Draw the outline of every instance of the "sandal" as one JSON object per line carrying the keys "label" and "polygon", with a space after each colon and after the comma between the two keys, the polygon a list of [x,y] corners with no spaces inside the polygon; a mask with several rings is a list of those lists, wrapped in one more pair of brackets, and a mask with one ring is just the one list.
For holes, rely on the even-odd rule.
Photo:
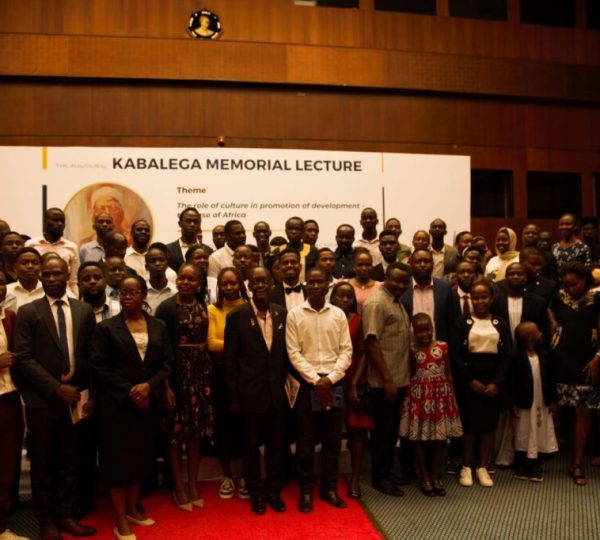
{"label": "sandal", "polygon": [[571,477],[576,485],[581,486],[587,485],[588,481],[585,475],[584,469],[581,465],[577,464],[573,464],[569,469],[569,473]]}

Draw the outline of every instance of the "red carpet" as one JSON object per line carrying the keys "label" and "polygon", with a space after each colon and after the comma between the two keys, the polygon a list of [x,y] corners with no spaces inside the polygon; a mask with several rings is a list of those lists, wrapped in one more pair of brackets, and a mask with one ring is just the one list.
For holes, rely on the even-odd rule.
{"label": "red carpet", "polygon": [[[265,516],[255,516],[250,509],[250,502],[237,497],[227,500],[220,499],[217,494],[219,482],[204,482],[200,484],[206,505],[189,513],[177,509],[172,502],[168,493],[161,491],[143,500],[147,515],[157,521],[153,527],[132,526],[132,530],[139,540],[169,540],[216,539],[255,540],[268,539],[287,540],[319,538],[330,540],[369,540],[382,539],[380,533],[374,528],[359,502],[343,497],[349,508],[341,510],[333,508],[315,497],[313,511],[309,514],[302,514],[297,510],[298,488],[293,484],[284,490],[282,497],[287,506],[287,511],[279,515],[268,508]],[[112,540],[113,516],[108,499],[101,499],[98,503],[98,510],[83,521],[98,528],[98,534],[92,538],[100,540]],[[340,481],[340,494],[345,493],[345,484]]]}

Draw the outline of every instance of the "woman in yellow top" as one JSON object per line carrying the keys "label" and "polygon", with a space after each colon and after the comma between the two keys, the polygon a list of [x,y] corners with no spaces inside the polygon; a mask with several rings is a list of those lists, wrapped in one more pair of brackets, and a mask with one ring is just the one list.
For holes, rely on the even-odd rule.
{"label": "woman in yellow top", "polygon": [[[208,329],[207,344],[213,360],[213,401],[215,416],[215,442],[223,471],[224,479],[219,490],[219,496],[225,500],[234,496],[234,484],[231,469],[231,459],[241,455],[241,443],[239,436],[241,429],[239,416],[229,409],[227,398],[223,359],[225,326],[227,314],[232,310],[247,301],[247,296],[243,280],[234,268],[229,267],[221,270],[217,278],[217,302],[208,306]],[[242,498],[249,498],[244,478],[241,478],[238,484],[238,495]]]}

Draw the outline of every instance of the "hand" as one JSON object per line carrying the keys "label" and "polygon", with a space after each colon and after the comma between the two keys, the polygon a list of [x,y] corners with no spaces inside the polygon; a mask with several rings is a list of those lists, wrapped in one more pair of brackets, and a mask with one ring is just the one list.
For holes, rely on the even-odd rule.
{"label": "hand", "polygon": [[15,365],[16,357],[15,353],[9,351],[0,354],[0,369],[11,368]]}
{"label": "hand", "polygon": [[322,393],[327,392],[332,389],[332,384],[331,380],[327,377],[321,377],[317,383],[315,383],[315,390]]}
{"label": "hand", "polygon": [[473,392],[478,395],[482,395],[485,391],[486,387],[480,381],[473,379],[469,384],[470,387]]}
{"label": "hand", "polygon": [[599,380],[600,364],[600,357],[595,356],[591,361],[586,364],[582,371],[586,374],[586,378],[588,382],[592,384],[596,384]]}
{"label": "hand", "polygon": [[61,384],[55,391],[56,396],[63,401],[69,404],[76,404],[80,399],[80,393],[77,387],[71,385],[65,384]]}
{"label": "hand", "polygon": [[88,400],[83,406],[83,414],[84,414],[83,418],[87,418],[93,416],[93,415],[95,408],[95,401],[93,400]]}
{"label": "hand", "polygon": [[166,410],[170,412],[174,410],[176,403],[175,395],[173,391],[170,387],[169,387],[165,389],[164,396],[164,405]]}
{"label": "hand", "polygon": [[515,419],[518,419],[520,416],[520,411],[518,407],[514,406],[512,408],[512,414]]}
{"label": "hand", "polygon": [[487,398],[492,398],[496,396],[498,392],[498,387],[494,384],[490,384],[486,386],[485,385],[484,394]]}
{"label": "hand", "polygon": [[143,409],[148,409],[149,405],[150,385],[147,383],[141,383],[132,387],[129,393],[129,396],[131,400],[138,408]]}

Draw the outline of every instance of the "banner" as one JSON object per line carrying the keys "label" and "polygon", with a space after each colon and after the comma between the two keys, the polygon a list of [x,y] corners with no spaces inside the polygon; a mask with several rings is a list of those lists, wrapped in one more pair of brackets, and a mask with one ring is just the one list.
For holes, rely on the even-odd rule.
{"label": "banner", "polygon": [[470,229],[470,161],[467,156],[224,148],[182,148],[0,147],[3,199],[1,216],[14,230],[33,237],[42,233],[42,209],[52,207],[64,208],[67,224],[64,236],[81,244],[94,238],[93,217],[104,210],[112,215],[117,229],[128,235],[132,223],[141,217],[151,222],[154,240],[169,242],[179,237],[178,212],[193,205],[201,214],[205,243],[211,244],[210,230],[215,226],[236,218],[246,226],[249,244],[253,225],[260,220],[268,221],[274,235],[284,235],[285,220],[292,216],[316,220],[320,225],[319,246],[335,247],[335,230],[342,222],[354,225],[358,239],[361,231],[359,221],[361,210],[366,207],[375,208],[380,220],[378,231],[383,229],[385,218],[399,218],[404,229],[400,241],[410,245],[414,231],[427,228],[433,219],[440,217],[448,224],[448,243],[458,231]]}

